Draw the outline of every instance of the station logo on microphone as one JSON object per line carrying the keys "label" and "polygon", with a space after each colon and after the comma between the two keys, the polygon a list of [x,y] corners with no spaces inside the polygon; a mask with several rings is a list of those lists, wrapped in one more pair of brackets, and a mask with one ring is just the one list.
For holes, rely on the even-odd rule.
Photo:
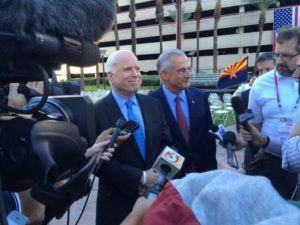
{"label": "station logo on microphone", "polygon": [[179,154],[175,151],[169,147],[167,146],[162,153],[162,158],[169,162],[173,165],[180,169],[182,166],[184,159],[184,157]]}

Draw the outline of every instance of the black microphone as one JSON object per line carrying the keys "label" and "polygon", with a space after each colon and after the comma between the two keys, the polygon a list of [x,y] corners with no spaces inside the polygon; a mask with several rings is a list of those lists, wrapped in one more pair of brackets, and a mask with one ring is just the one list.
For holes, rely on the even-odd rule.
{"label": "black microphone", "polygon": [[1,20],[0,25],[0,59],[9,59],[13,58],[24,59],[28,59],[32,55],[36,57],[37,61],[42,60],[51,63],[67,64],[81,67],[94,65],[99,61],[100,57],[99,48],[91,42],[99,40],[104,33],[110,28],[115,16],[114,0],[74,0],[70,2],[69,0],[35,1],[9,0],[11,1],[0,1],[0,16]]}
{"label": "black microphone", "polygon": [[[116,141],[119,135],[125,135],[125,134],[134,132],[135,130],[139,128],[139,126],[136,122],[131,120],[127,121],[123,118],[119,118],[116,123],[116,127],[110,139],[108,144],[105,147],[102,153],[107,152],[109,148],[113,147],[113,145]],[[94,171],[95,175],[98,171],[102,163],[102,161],[100,160],[96,168]]]}
{"label": "black microphone", "polygon": [[219,126],[215,124],[212,124],[211,128],[210,129],[213,133],[217,132],[219,130]]}
{"label": "black microphone", "polygon": [[29,40],[24,41],[22,40],[18,43],[22,43],[22,47],[20,50],[26,54],[28,54],[43,62],[50,62],[60,64],[67,64],[72,66],[76,66],[83,67],[92,66],[96,64],[100,61],[100,54],[99,47],[89,41],[84,40],[82,41],[65,36],[56,36],[45,34],[38,33],[34,33]]}
{"label": "black microphone", "polygon": [[223,142],[226,148],[227,152],[227,164],[234,168],[238,169],[240,167],[234,162],[233,157],[233,146],[236,141],[236,135],[235,133],[231,131],[226,131],[223,137]]}
{"label": "black microphone", "polygon": [[211,126],[211,130],[210,128],[209,133],[211,133],[215,139],[219,140],[221,145],[223,145],[223,136],[226,131],[226,130],[223,124],[218,125],[214,124]]}
{"label": "black microphone", "polygon": [[163,187],[166,181],[172,179],[180,170],[182,166],[185,159],[185,158],[178,153],[173,149],[167,146],[166,146],[164,150],[162,152],[157,158],[153,166],[154,170],[159,173],[159,176],[154,186],[150,188],[148,188],[144,195],[144,197],[148,199],[155,199]]}
{"label": "black microphone", "polygon": [[232,96],[231,103],[233,108],[236,115],[237,121],[238,124],[242,124],[247,131],[250,131],[247,121],[254,118],[254,116],[251,110],[250,109],[246,111],[244,104],[242,100],[239,96],[234,96],[233,98]]}

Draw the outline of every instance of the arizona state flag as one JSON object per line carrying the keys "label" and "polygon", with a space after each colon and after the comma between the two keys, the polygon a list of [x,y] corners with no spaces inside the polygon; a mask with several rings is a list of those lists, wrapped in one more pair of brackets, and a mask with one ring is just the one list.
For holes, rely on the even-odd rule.
{"label": "arizona state flag", "polygon": [[238,85],[247,81],[248,79],[248,57],[246,57],[242,59],[238,61],[237,61],[224,69],[224,71],[219,75],[219,79],[217,84],[217,88],[221,90],[222,89],[224,89]]}

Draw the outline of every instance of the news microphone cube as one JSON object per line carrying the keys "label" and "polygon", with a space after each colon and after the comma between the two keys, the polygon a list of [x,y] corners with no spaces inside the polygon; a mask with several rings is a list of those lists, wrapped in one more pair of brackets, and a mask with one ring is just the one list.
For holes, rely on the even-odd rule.
{"label": "news microphone cube", "polygon": [[153,166],[153,168],[156,172],[160,172],[162,165],[166,165],[170,167],[170,172],[168,172],[166,178],[169,180],[173,178],[182,167],[185,158],[178,153],[174,150],[168,146],[166,146],[155,162]]}

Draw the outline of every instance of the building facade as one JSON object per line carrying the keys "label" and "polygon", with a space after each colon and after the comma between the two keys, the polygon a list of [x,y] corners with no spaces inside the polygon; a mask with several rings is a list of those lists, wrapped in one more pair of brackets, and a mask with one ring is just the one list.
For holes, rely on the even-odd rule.
{"label": "building facade", "polygon": [[[253,5],[244,0],[222,0],[222,14],[218,26],[218,63],[217,67],[221,70],[235,61],[249,55],[249,67],[253,66],[255,58],[255,54],[259,36],[258,23],[260,11]],[[137,39],[136,53],[140,62],[142,74],[157,74],[156,69],[156,60],[160,54],[159,43],[159,29],[155,14],[155,0],[135,0],[136,12],[136,41]],[[202,7],[203,9],[200,22],[200,59],[199,70],[211,70],[213,66],[213,32],[214,20],[213,16],[216,0],[202,0]],[[182,1],[182,13],[190,15],[188,19],[182,22],[181,34],[182,42],[182,49],[190,58],[193,68],[196,68],[196,22],[194,18],[194,14],[196,6],[196,1],[191,0],[189,1]],[[131,22],[129,16],[129,0],[118,0],[120,10],[117,15],[118,27],[118,31],[120,42],[120,49],[126,49],[131,50],[132,37],[131,36]],[[176,24],[171,15],[176,8],[172,0],[164,0],[164,21],[162,30],[163,36],[163,49],[176,48]],[[274,7],[267,10],[261,46],[261,52],[269,52],[273,50],[273,17]],[[116,50],[114,29],[106,33],[99,42],[99,47],[106,52],[104,56],[105,61],[110,54]],[[299,4],[299,0],[293,0],[289,1],[280,1],[276,7],[282,7],[291,6]],[[95,73],[95,67],[85,68],[85,73]],[[102,73],[101,61],[99,67],[99,72]],[[74,73],[78,73],[79,69],[73,68]]]}

